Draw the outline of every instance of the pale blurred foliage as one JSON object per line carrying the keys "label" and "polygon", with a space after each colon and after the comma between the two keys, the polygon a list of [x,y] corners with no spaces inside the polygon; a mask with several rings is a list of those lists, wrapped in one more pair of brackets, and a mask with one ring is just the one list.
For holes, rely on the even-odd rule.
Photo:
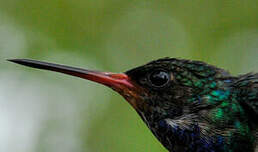
{"label": "pale blurred foliage", "polygon": [[127,0],[123,1],[85,0],[70,1],[66,0],[14,0],[8,1],[0,0],[0,147],[0,151],[11,152],[68,152],[72,151],[81,152],[133,152],[149,152],[166,151],[150,132],[133,109],[118,95],[111,90],[94,83],[50,72],[44,72],[19,66],[6,62],[6,58],[31,58],[93,69],[117,72],[125,71],[131,68],[157,58],[167,56],[202,60],[226,69],[235,75],[250,72],[258,72],[258,2],[253,0],[235,0],[225,1],[221,0],[203,1],[199,0],[193,1],[184,0],[156,1],[149,0],[137,1]]}

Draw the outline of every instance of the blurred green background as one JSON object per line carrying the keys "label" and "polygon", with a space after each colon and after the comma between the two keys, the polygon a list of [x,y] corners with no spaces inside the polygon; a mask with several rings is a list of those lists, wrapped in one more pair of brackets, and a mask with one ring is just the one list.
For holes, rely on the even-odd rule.
{"label": "blurred green background", "polygon": [[166,151],[150,132],[134,111],[124,99],[110,89],[91,82],[55,73],[36,70],[19,66],[6,62],[5,59],[12,58],[29,58],[65,64],[92,69],[116,72],[124,71],[160,57],[177,57],[204,61],[226,69],[235,75],[250,72],[258,72],[258,0],[252,0],[197,0],[193,1],[185,0],[165,0],[161,1],[147,0],[138,1],[134,0],[73,0],[0,0],[0,148],[1,152],[104,152],[162,152]]}

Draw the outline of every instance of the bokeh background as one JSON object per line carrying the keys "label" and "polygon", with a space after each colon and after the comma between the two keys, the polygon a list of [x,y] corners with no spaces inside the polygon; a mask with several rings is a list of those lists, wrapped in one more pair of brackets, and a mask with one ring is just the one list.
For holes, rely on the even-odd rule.
{"label": "bokeh background", "polygon": [[116,72],[124,71],[160,57],[177,57],[204,61],[226,69],[235,75],[250,72],[258,72],[258,0],[252,0],[197,0],[193,1],[185,0],[165,0],[161,1],[147,0],[67,0],[0,0],[0,152],[135,152],[162,152],[166,151],[154,137],[137,115],[135,111],[117,94],[110,89],[94,83],[60,74],[32,69],[8,63],[5,59],[14,58],[29,58],[65,64],[92,69]]}

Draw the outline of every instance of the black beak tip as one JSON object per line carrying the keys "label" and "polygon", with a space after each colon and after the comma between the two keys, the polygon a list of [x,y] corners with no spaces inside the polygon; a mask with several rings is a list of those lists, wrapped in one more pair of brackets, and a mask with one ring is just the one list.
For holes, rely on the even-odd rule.
{"label": "black beak tip", "polygon": [[15,63],[19,63],[21,59],[6,59],[7,61]]}
{"label": "black beak tip", "polygon": [[14,59],[6,59],[6,61],[14,62],[12,61],[16,59]]}
{"label": "black beak tip", "polygon": [[18,64],[25,65],[27,64],[25,63],[29,63],[29,60],[23,59],[7,59],[7,61]]}

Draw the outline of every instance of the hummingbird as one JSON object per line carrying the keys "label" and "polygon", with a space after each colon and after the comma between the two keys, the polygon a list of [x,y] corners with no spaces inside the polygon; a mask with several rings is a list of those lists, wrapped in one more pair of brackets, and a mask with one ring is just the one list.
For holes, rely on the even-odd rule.
{"label": "hummingbird", "polygon": [[78,77],[99,83],[108,87],[119,93],[132,106],[154,135],[169,152],[258,152],[258,131],[257,127],[258,117],[258,73],[250,73],[237,76],[233,76],[225,70],[200,61],[172,58],[167,57],[152,61],[144,65],[134,68],[123,73],[100,72],[56,64],[27,59],[11,59],[9,61],[34,68],[53,71]]}

